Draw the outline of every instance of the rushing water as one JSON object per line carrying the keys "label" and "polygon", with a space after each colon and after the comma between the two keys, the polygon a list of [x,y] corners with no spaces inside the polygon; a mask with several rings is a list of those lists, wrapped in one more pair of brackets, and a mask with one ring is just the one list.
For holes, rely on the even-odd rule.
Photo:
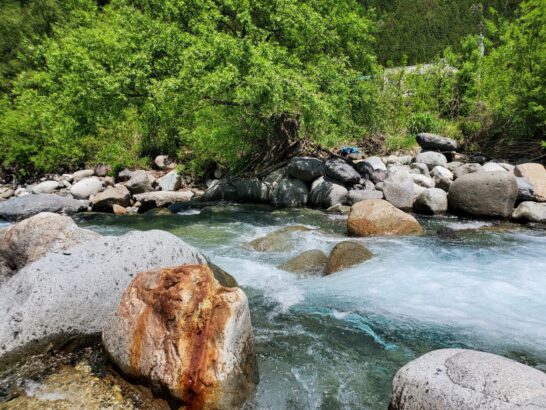
{"label": "rushing water", "polygon": [[[249,297],[257,345],[261,381],[255,397],[247,408],[272,409],[320,409],[357,408],[386,409],[390,395],[392,377],[401,366],[427,351],[445,347],[468,347],[499,353],[546,371],[546,236],[544,231],[519,228],[497,229],[488,222],[463,221],[456,218],[422,219],[427,234],[419,237],[373,238],[358,239],[374,253],[374,258],[356,267],[325,277],[303,277],[275,268],[283,262],[307,249],[320,249],[327,252],[338,242],[345,239],[345,218],[308,210],[276,210],[237,206],[227,206],[185,211],[173,216],[124,216],[96,215],[79,219],[81,225],[109,235],[118,235],[132,229],[165,229],[206,252],[214,262],[235,276]],[[296,224],[303,224],[316,229],[295,234],[288,252],[255,252],[244,247],[247,242],[281,227]]]}

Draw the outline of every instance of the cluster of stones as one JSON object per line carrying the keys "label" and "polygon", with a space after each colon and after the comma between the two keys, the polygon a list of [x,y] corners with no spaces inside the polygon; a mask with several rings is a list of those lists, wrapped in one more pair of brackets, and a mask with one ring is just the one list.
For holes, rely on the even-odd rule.
{"label": "cluster of stones", "polygon": [[53,213],[40,213],[0,231],[0,363],[66,343],[71,338],[102,333],[103,344],[110,358],[126,376],[142,380],[160,391],[168,391],[182,408],[239,409],[257,385],[258,376],[248,300],[234,278],[209,262],[206,256],[177,237],[164,231],[131,232],[119,237],[104,236],[78,227],[71,218]]}
{"label": "cluster of stones", "polygon": [[363,159],[349,159],[339,158],[326,161],[318,158],[304,157],[293,158],[286,166],[261,179],[226,178],[212,181],[204,195],[205,200],[220,200],[271,204],[278,207],[301,207],[308,206],[342,212],[349,212],[349,206],[364,200],[383,199],[399,209],[427,215],[434,215],[448,212],[479,217],[513,218],[520,221],[546,222],[546,171],[542,164],[526,163],[517,165],[496,161],[486,162],[483,156],[472,157],[455,152],[458,143],[450,139],[430,134],[418,134],[417,141],[423,150],[415,156],[391,156],[383,158],[374,156]]}
{"label": "cluster of stones", "polygon": [[19,220],[42,211],[61,212],[68,214],[84,211],[108,212],[117,214],[142,213],[154,208],[168,206],[177,202],[186,202],[203,192],[197,189],[181,189],[187,183],[166,156],[158,156],[155,161],[155,170],[123,170],[115,177],[108,175],[111,171],[109,167],[100,165],[92,169],[81,170],[74,173],[55,176],[33,185],[13,187],[9,185],[0,186],[0,215],[6,219]]}

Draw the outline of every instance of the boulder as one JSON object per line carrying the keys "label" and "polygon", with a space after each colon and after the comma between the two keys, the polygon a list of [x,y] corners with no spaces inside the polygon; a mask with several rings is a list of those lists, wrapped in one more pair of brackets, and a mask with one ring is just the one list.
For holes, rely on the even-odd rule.
{"label": "boulder", "polygon": [[418,195],[414,203],[414,210],[418,213],[422,214],[429,215],[441,214],[447,212],[448,208],[448,201],[446,192],[444,190],[437,188],[430,188],[425,190],[425,191]]}
{"label": "boulder", "polygon": [[329,258],[321,251],[316,249],[306,251],[282,264],[278,268],[286,271],[303,274],[322,274]]}
{"label": "boulder", "polygon": [[518,194],[517,201],[521,202],[526,201],[533,201],[535,197],[534,192],[534,188],[532,184],[525,178],[521,177],[516,177],[517,184],[518,188]]}
{"label": "boulder", "polygon": [[128,212],[127,208],[120,205],[114,204],[112,207],[112,212],[116,215],[126,215]]}
{"label": "boulder", "polygon": [[86,170],[81,170],[77,171],[72,174],[72,181],[69,182],[78,182],[86,178],[88,178],[94,175],[94,170],[92,169],[84,169]]}
{"label": "boulder", "polygon": [[352,186],[360,182],[361,177],[359,173],[350,165],[346,162],[342,160],[331,160],[325,163],[325,172],[326,176],[336,181],[340,182],[346,186]]}
{"label": "boulder", "polygon": [[283,167],[274,171],[269,174],[263,179],[263,183],[267,184],[269,187],[271,192],[282,180],[287,178],[287,167]]}
{"label": "boulder", "polygon": [[494,172],[482,172],[467,174],[456,179],[450,187],[448,195],[449,207],[454,212],[477,216],[494,217],[507,217],[511,215],[518,195],[518,189],[516,179],[513,175],[506,171]]}
{"label": "boulder", "polygon": [[398,371],[393,380],[393,391],[389,410],[410,410],[433,409],[451,410],[472,409],[488,410],[531,409],[546,409],[546,374],[540,371],[506,358],[488,353],[462,349],[442,349],[430,352],[410,362]]}
{"label": "boulder", "polygon": [[540,203],[528,201],[526,202],[522,202],[514,211],[512,215],[513,219],[525,221],[530,222],[535,222],[546,223],[546,203]]}
{"label": "boulder", "polygon": [[295,232],[304,232],[312,230],[306,226],[296,225],[282,228],[272,232],[262,237],[253,240],[247,245],[251,249],[259,252],[276,251],[284,251],[289,249],[291,245],[290,242]]}
{"label": "boulder", "polygon": [[0,310],[0,356],[29,343],[63,334],[63,342],[71,335],[94,334],[101,331],[105,323],[115,310],[123,291],[138,272],[183,264],[204,264],[208,261],[201,253],[172,234],[162,231],[153,230],[144,232],[131,232],[121,236],[92,239],[70,247],[59,253],[51,252],[23,268],[1,287]]}
{"label": "boulder", "polygon": [[325,164],[321,159],[309,157],[295,157],[290,160],[287,167],[287,172],[288,176],[301,180],[305,182],[311,182],[324,174],[325,170]]}
{"label": "boulder", "polygon": [[131,197],[129,190],[123,185],[120,184],[114,187],[110,187],[99,193],[90,197],[90,202],[93,210],[100,212],[112,212],[114,205],[125,207],[129,206]]}
{"label": "boulder", "polygon": [[91,177],[80,180],[71,186],[70,192],[75,199],[85,200],[94,195],[102,191],[103,187],[102,181],[97,177]]}
{"label": "boulder", "polygon": [[235,187],[237,194],[237,201],[241,202],[254,203],[266,203],[270,201],[270,186],[256,178],[247,178],[245,179],[238,179],[234,180],[233,184]]}
{"label": "boulder", "polygon": [[6,201],[0,203],[0,217],[10,221],[18,221],[32,216],[42,212],[63,213],[68,215],[87,210],[88,206],[88,202],[51,194],[41,194],[37,195],[28,195],[12,198]]}
{"label": "boulder", "polygon": [[491,172],[502,171],[507,172],[505,171],[507,170],[498,163],[492,162],[488,162],[484,164],[483,163],[481,170],[483,172]]}
{"label": "boulder", "polygon": [[462,165],[463,165],[463,162],[456,161],[452,161],[447,164],[446,167],[448,169],[452,172],[457,168]]}
{"label": "boulder", "polygon": [[73,245],[92,239],[99,238],[98,234],[88,230],[79,228],[71,218],[53,213],[44,212],[31,217],[5,229],[0,232],[0,260],[14,272],[22,268],[27,264],[37,260],[49,252],[61,252]]}
{"label": "boulder", "polygon": [[362,162],[369,165],[372,170],[375,171],[385,171],[387,170],[386,166],[380,157],[374,156],[366,158],[363,162],[362,160]]}
{"label": "boulder", "polygon": [[100,163],[102,164],[97,164],[94,169],[94,175],[95,175],[99,177],[105,177],[112,172],[112,168],[110,165],[104,164]]}
{"label": "boulder", "polygon": [[439,188],[448,193],[449,188],[453,181],[453,173],[447,168],[441,166],[437,166],[433,168],[430,174],[434,181],[435,187]]}
{"label": "boulder", "polygon": [[235,187],[231,181],[227,179],[214,180],[205,192],[202,198],[205,201],[233,201],[237,199],[237,191]]}
{"label": "boulder", "polygon": [[166,207],[177,202],[188,202],[193,198],[194,194],[191,190],[185,191],[155,191],[134,195],[135,200],[141,203],[139,209],[139,213],[145,212],[151,209],[157,208]]}
{"label": "boulder", "polygon": [[8,187],[1,187],[0,190],[0,200],[5,200],[10,198],[15,195],[15,191],[12,189]]}
{"label": "boulder", "polygon": [[426,164],[431,171],[435,166],[447,166],[447,158],[442,154],[438,152],[430,151],[426,151],[418,154],[415,158],[414,162]]}
{"label": "boulder", "polygon": [[312,183],[309,199],[310,206],[327,209],[336,204],[346,204],[348,192],[344,186],[337,182],[323,177],[321,177]]}
{"label": "boulder", "polygon": [[423,231],[420,225],[414,217],[398,209],[388,202],[380,199],[374,200],[367,200],[356,203],[352,206],[347,223],[348,232],[350,236],[394,235],[421,234]]}
{"label": "boulder", "polygon": [[481,171],[482,166],[478,163],[467,163],[461,165],[457,167],[452,170],[454,176],[454,180],[464,175],[474,173]]}
{"label": "boulder", "polygon": [[326,212],[330,214],[347,215],[350,211],[350,206],[340,204],[336,204],[326,210]]}
{"label": "boulder", "polygon": [[350,206],[354,204],[361,201],[371,199],[383,199],[383,192],[375,189],[371,190],[350,190],[348,193],[347,200]]}
{"label": "boulder", "polygon": [[281,181],[273,190],[271,194],[271,200],[273,205],[277,207],[291,208],[304,207],[307,203],[309,192],[307,185],[303,181],[298,179],[289,178]]}
{"label": "boulder", "polygon": [[224,287],[216,280],[212,271],[207,265],[186,265],[154,270],[139,273],[124,292],[116,312],[106,325],[102,334],[103,343],[108,354],[124,374],[133,378],[146,379],[151,386],[162,386],[174,397],[182,401],[184,407],[210,409],[240,409],[259,381],[248,300],[243,291],[237,287]]}
{"label": "boulder", "polygon": [[117,178],[120,181],[127,181],[131,178],[133,171],[132,171],[128,169],[124,169],[118,173]]}
{"label": "boulder", "polygon": [[28,190],[22,187],[18,187],[14,192],[14,196],[17,197],[25,196],[30,194],[30,192],[26,191]]}
{"label": "boulder", "polygon": [[153,190],[153,183],[155,182],[155,178],[151,174],[146,171],[142,170],[138,170],[131,173],[130,179],[126,182],[126,186],[133,195],[148,192]]}
{"label": "boulder", "polygon": [[159,178],[158,183],[159,188],[163,191],[178,191],[181,187],[181,177],[176,170],[174,170]]}
{"label": "boulder", "polygon": [[515,166],[514,173],[517,177],[522,177],[527,179],[531,183],[533,187],[535,197],[535,201],[542,202],[546,202],[546,170],[543,165],[536,163],[527,163]]}
{"label": "boulder", "polygon": [[56,190],[59,189],[59,182],[50,180],[51,181],[45,181],[40,183],[36,185],[32,188],[32,193],[35,194],[48,194],[52,193]]}
{"label": "boulder", "polygon": [[411,174],[411,179],[412,177],[413,182],[419,186],[426,188],[434,188],[435,184],[434,180],[430,177],[424,175],[418,174]]}
{"label": "boulder", "polygon": [[364,246],[360,243],[355,241],[343,241],[336,245],[331,252],[326,266],[324,270],[324,275],[328,275],[351,267],[361,263],[372,258],[373,254]]}
{"label": "boulder", "polygon": [[383,193],[386,200],[398,208],[403,209],[411,209],[413,205],[414,195],[414,184],[411,175],[407,172],[402,170],[392,173],[384,182],[383,189]]}
{"label": "boulder", "polygon": [[154,164],[158,169],[162,170],[170,168],[174,168],[174,162],[166,155],[157,155],[154,160]]}
{"label": "boulder", "polygon": [[410,166],[410,173],[416,174],[420,174],[425,176],[429,176],[429,169],[427,165],[422,163],[419,163],[415,162],[417,163],[412,163]]}
{"label": "boulder", "polygon": [[438,135],[429,133],[419,133],[416,137],[417,142],[423,150],[442,151],[442,152],[455,151],[458,149],[458,145],[456,141],[452,139]]}
{"label": "boulder", "polygon": [[413,159],[411,155],[403,155],[399,156],[395,155],[390,155],[383,161],[388,165],[410,165]]}

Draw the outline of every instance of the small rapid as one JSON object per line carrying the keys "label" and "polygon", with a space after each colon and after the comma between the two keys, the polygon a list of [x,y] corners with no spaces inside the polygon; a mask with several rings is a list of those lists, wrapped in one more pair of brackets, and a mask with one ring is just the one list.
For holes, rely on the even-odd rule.
{"label": "small rapid", "polygon": [[[541,369],[546,370],[546,264],[546,236],[543,231],[513,226],[496,225],[491,222],[461,220],[454,217],[420,219],[426,231],[422,237],[358,238],[375,256],[361,265],[324,277],[301,276],[276,268],[280,264],[306,250],[319,249],[327,253],[339,242],[345,240],[345,217],[309,210],[274,210],[259,207],[219,206],[184,211],[175,215],[113,217],[109,215],[88,215],[80,218],[80,224],[106,235],[118,235],[133,229],[165,229],[206,252],[216,264],[235,276],[249,298],[258,352],[261,381],[256,396],[246,407],[260,409],[288,409],[387,408],[392,377],[399,368],[412,359],[430,350],[445,347],[468,347],[502,354]],[[289,225],[305,225],[313,230],[295,233],[285,252],[256,252],[245,246],[249,241]]]}

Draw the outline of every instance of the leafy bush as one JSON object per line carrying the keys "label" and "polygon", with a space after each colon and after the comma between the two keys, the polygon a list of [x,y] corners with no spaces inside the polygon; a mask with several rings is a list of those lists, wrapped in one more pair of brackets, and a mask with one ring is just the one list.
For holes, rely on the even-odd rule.
{"label": "leafy bush", "polygon": [[409,118],[407,126],[408,132],[409,135],[415,137],[419,133],[424,132],[428,132],[437,133],[441,131],[442,125],[440,121],[436,117],[430,113],[425,112],[423,113],[418,113],[414,114]]}

